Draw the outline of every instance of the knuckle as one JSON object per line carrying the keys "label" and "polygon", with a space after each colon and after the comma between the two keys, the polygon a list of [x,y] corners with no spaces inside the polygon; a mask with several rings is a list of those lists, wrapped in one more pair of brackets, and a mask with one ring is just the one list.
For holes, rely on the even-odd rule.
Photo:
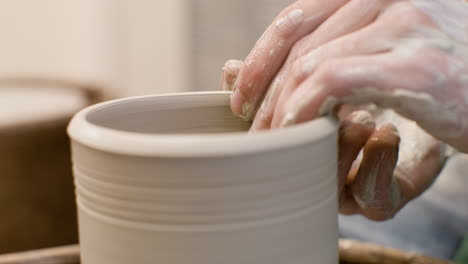
{"label": "knuckle", "polygon": [[294,84],[294,85],[298,85],[299,84],[306,78],[306,74],[305,74],[302,66],[302,62],[300,60],[296,60],[293,64],[290,74],[290,77]]}
{"label": "knuckle", "polygon": [[288,60],[295,61],[302,55],[301,50],[303,50],[304,43],[304,39],[301,39],[296,42],[290,50],[288,57]]}
{"label": "knuckle", "polygon": [[430,17],[421,11],[417,9],[413,9],[410,13],[411,22],[415,23],[413,24],[426,25],[431,25],[432,23],[432,21]]}
{"label": "knuckle", "polygon": [[431,26],[432,24],[432,20],[425,14],[419,10],[415,9],[416,8],[411,8],[411,10],[406,13],[401,14],[401,15],[398,20],[398,27],[404,31],[402,32],[411,32],[416,31],[418,27],[423,26]]}
{"label": "knuckle", "polygon": [[338,65],[338,63],[336,59],[328,59],[319,65],[317,69],[316,75],[319,82],[324,85],[331,86],[335,86],[339,76],[338,71],[337,63]]}

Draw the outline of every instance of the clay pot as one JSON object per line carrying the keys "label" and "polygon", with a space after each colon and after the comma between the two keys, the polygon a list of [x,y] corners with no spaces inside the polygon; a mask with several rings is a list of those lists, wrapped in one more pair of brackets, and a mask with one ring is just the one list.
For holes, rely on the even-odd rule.
{"label": "clay pot", "polygon": [[233,116],[229,107],[229,92],[205,92],[128,98],[111,101],[87,108],[74,117],[68,129],[71,138],[79,221],[80,244],[83,263],[120,264],[136,263],[195,264],[253,264],[266,263],[271,264],[338,263],[336,171],[337,164],[337,127],[334,120],[326,118],[284,129],[248,134],[249,124]]}

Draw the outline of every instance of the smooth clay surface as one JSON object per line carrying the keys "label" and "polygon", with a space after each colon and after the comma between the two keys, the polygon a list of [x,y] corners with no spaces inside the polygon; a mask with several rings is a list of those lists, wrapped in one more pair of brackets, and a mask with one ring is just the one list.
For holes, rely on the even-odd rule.
{"label": "smooth clay surface", "polygon": [[118,102],[107,108],[99,108],[87,116],[87,120],[91,123],[96,125],[121,131],[151,134],[178,134],[213,133],[235,132],[246,131],[249,127],[249,123],[245,122],[231,114],[230,108],[217,98],[203,96],[201,92],[197,99],[193,100],[193,97],[180,96],[170,97],[161,97],[156,103],[150,98],[144,98],[137,99],[131,102]]}
{"label": "smooth clay surface", "polygon": [[96,105],[84,110],[75,116],[69,127],[72,143],[75,183],[77,195],[82,260],[84,264],[164,263],[169,264],[283,264],[338,263],[337,238],[337,197],[336,192],[337,134],[335,121],[327,118],[279,130],[248,134],[249,124],[233,116],[229,109],[229,92],[205,92],[128,98]]}

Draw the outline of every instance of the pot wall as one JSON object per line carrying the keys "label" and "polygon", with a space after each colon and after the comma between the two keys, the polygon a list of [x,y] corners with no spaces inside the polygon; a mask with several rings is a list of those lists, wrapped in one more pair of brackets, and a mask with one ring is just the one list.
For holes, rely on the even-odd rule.
{"label": "pot wall", "polygon": [[[126,99],[99,105],[86,110],[75,117],[69,129],[72,139],[73,163],[78,206],[80,239],[83,263],[140,263],[159,262],[167,264],[262,263],[276,264],[338,263],[337,247],[336,148],[336,127],[333,121],[324,118],[316,123],[278,131],[247,135],[245,123],[232,117],[228,110],[229,93],[206,93]],[[131,120],[147,116],[143,131],[133,127],[128,129],[125,124],[138,125]],[[190,120],[191,125],[182,129],[184,133],[170,134],[171,128],[181,129],[179,121]],[[205,113],[207,104],[211,105],[214,112],[208,123],[201,113]],[[233,128],[237,123],[238,133],[219,133],[224,125]],[[93,142],[93,135],[106,135],[106,141]],[[173,116],[170,122],[158,116],[158,112]],[[209,131],[213,134],[190,134],[189,131]],[[114,111],[119,111],[120,119],[113,119]],[[115,140],[114,146],[104,145]],[[132,105],[132,100],[141,101]],[[147,143],[135,148],[141,142]],[[185,149],[179,145],[184,142]],[[148,150],[139,150],[148,146]]]}

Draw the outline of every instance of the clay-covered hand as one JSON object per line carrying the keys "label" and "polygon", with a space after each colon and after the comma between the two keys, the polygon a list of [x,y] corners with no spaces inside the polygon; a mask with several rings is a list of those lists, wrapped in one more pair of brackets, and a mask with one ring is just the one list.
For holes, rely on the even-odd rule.
{"label": "clay-covered hand", "polygon": [[[468,60],[468,3],[462,0],[340,0],[322,1],[299,0],[281,12],[257,43],[245,61],[229,61],[224,68],[223,87],[234,90],[231,102],[233,112],[249,120],[254,119],[252,130],[256,130],[281,127],[310,120],[333,110],[336,105],[347,104],[363,105],[372,103],[381,108],[391,108],[437,138],[462,151],[468,152]],[[347,203],[349,195],[344,195],[343,212],[360,212],[374,219],[384,219],[390,217],[394,212],[429,186],[440,168],[440,159],[442,151],[438,142],[409,121],[394,113],[374,111],[373,116],[378,121],[384,116],[394,116],[392,122],[398,119],[397,124],[381,126],[363,131],[362,142],[352,141],[346,144],[345,134],[352,134],[346,124],[357,116],[364,121],[362,112],[355,113],[343,119],[340,152],[343,148],[356,149],[350,157],[357,154],[363,146],[362,164],[357,166],[355,179],[352,175],[347,179],[351,186],[365,186],[368,192],[363,192],[359,187],[345,188],[342,180],[340,185],[346,194],[350,192],[356,204]],[[381,171],[393,171],[399,154],[401,163],[408,165],[405,170],[410,173],[398,173],[388,178],[377,176],[373,179],[365,174],[392,175]],[[402,142],[400,151],[397,144],[393,156],[385,154],[386,163],[378,162],[378,153],[391,148],[401,137]],[[409,144],[414,146],[408,150],[417,150],[413,156],[401,151]],[[340,167],[353,162],[349,158],[340,160]],[[419,139],[427,139],[426,148],[420,149]],[[364,208],[373,202],[372,209]],[[373,188],[374,193],[368,191]]]}
{"label": "clay-covered hand", "polygon": [[[394,111],[389,109],[384,110],[373,105],[362,107],[356,107],[349,105],[340,105],[336,112],[340,121],[339,134],[339,160],[338,167],[340,214],[361,214],[373,220],[384,220],[390,218],[408,202],[416,197],[431,185],[445,162],[447,151],[445,145],[420,128],[415,122],[402,117]],[[225,77],[222,85],[225,90],[230,90],[238,74],[237,62],[231,61],[225,65]]]}
{"label": "clay-covered hand", "polygon": [[390,109],[383,110],[373,106],[356,108],[348,105],[342,105],[338,111],[338,116],[341,122],[339,133],[339,164],[338,168],[340,203],[340,212],[344,214],[352,214],[359,213],[375,220],[384,220],[391,217],[408,202],[416,197],[431,185],[445,161],[446,146],[418,127],[416,123],[402,117]]}
{"label": "clay-covered hand", "polygon": [[461,0],[332,0],[328,1],[310,0],[299,0],[282,12],[262,36],[244,62],[236,61],[240,70],[239,76],[232,85],[234,92],[231,104],[233,112],[247,119],[254,119],[253,130],[272,128],[306,121],[326,113],[339,103],[350,103],[355,104],[374,103],[382,107],[391,108],[415,122],[429,133],[463,151],[468,151],[468,62],[468,2]]}

